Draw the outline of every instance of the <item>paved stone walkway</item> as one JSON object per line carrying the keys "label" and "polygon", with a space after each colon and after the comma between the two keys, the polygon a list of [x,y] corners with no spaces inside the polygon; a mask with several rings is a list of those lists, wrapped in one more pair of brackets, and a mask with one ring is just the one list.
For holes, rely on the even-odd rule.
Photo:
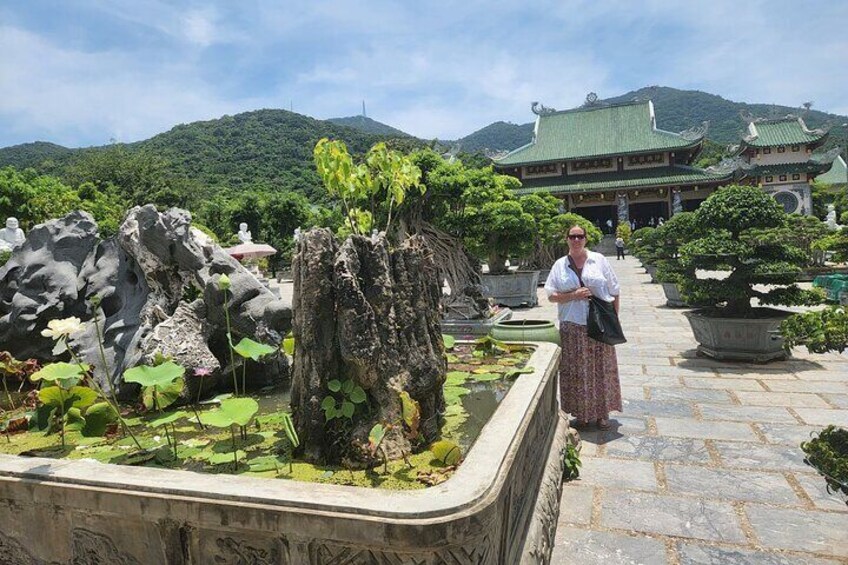
{"label": "paved stone walkway", "polygon": [[[835,354],[811,355],[799,350],[791,360],[763,365],[721,363],[696,356],[693,335],[681,311],[667,308],[661,287],[651,283],[634,258],[612,263],[622,283],[622,321],[629,343],[617,347],[624,404],[624,412],[611,416],[612,430],[602,432],[591,428],[580,433],[583,440],[581,478],[564,486],[553,563],[674,565],[717,564],[771,565],[848,563],[848,506],[825,490],[823,479],[805,465],[799,445],[811,432],[831,423],[848,426],[848,357]],[[515,312],[515,318],[556,319],[555,307],[547,303],[540,288],[540,307]]]}

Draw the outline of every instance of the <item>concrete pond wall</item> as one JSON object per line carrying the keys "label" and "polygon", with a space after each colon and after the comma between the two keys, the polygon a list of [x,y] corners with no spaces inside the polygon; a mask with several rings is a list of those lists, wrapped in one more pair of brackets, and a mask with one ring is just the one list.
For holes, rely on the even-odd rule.
{"label": "concrete pond wall", "polygon": [[566,445],[567,422],[560,417],[556,397],[556,371],[559,361],[559,347],[539,342],[529,362],[535,373],[519,376],[453,477],[439,485],[419,491],[385,491],[333,485],[100,464],[95,462],[0,456],[0,563],[31,564],[246,564],[479,564],[548,563],[559,509],[562,467],[560,451]]}

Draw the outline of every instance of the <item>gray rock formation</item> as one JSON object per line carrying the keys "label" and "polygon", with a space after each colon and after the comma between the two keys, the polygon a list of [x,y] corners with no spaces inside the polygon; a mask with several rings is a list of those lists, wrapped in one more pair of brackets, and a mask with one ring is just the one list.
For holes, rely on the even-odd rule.
{"label": "gray rock formation", "polygon": [[[279,344],[291,326],[291,307],[278,299],[238,263],[201,232],[190,227],[190,213],[175,208],[160,214],[152,204],[131,209],[116,237],[100,241],[94,220],[86,212],[77,212],[35,227],[0,270],[0,349],[8,350],[17,358],[34,358],[44,361],[53,361],[53,341],[39,334],[50,320],[76,316],[86,322],[86,330],[71,338],[71,344],[85,362],[95,365],[95,375],[106,388],[113,384],[123,393],[120,377],[127,368],[149,360],[158,352],[172,356],[191,375],[194,368],[213,369],[211,384],[229,367],[222,293],[216,283],[221,274],[227,274],[232,283],[227,295],[234,342],[245,336],[264,343]],[[262,382],[289,375],[285,356],[280,355],[263,367],[252,366],[251,374]],[[90,323],[96,313],[104,340],[106,360],[112,374],[104,372],[95,324]],[[189,304],[183,298],[193,292],[201,297]]]}

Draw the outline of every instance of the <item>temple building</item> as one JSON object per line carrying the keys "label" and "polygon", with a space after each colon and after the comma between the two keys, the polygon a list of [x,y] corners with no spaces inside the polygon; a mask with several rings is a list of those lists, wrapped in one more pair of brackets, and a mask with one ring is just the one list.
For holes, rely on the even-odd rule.
{"label": "temple building", "polygon": [[788,116],[780,119],[760,119],[749,122],[747,134],[734,152],[740,161],[738,168],[741,183],[759,186],[774,197],[788,213],[813,214],[813,209],[810,184],[819,175],[831,169],[834,159],[838,156],[839,148],[816,156],[812,153],[824,144],[828,136],[826,130],[809,130],[801,117]]}
{"label": "temple building", "polygon": [[657,129],[653,103],[646,101],[601,106],[591,93],[585,106],[574,110],[556,111],[534,103],[533,110],[537,115],[532,142],[494,161],[496,171],[519,178],[523,185],[518,194],[547,192],[561,198],[564,210],[573,211],[591,220],[604,229],[621,221],[633,222],[639,227],[656,223],[676,212],[695,209],[715,188],[733,180],[736,170],[712,172],[692,166],[703,145],[707,125],[677,134]]}

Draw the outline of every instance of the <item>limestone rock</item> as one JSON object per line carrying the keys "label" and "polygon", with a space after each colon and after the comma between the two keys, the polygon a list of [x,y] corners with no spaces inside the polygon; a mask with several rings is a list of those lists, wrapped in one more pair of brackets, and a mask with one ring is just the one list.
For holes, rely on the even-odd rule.
{"label": "limestone rock", "polygon": [[[132,208],[115,237],[100,241],[92,216],[80,211],[35,227],[0,270],[0,346],[19,358],[33,357],[43,361],[52,361],[53,341],[39,335],[49,320],[76,316],[87,322],[85,331],[71,338],[71,344],[85,361],[95,366],[95,377],[107,388],[114,384],[122,392],[120,377],[126,369],[150,359],[158,349],[171,354],[190,371],[197,367],[212,368],[225,366],[228,355],[222,293],[216,285],[219,276],[226,273],[233,282],[227,296],[234,342],[243,337],[278,345],[291,326],[291,307],[278,299],[238,263],[200,231],[192,228],[190,213],[175,208],[161,213],[152,205]],[[250,372],[263,381],[288,376],[286,358],[280,355],[266,367]],[[105,373],[96,328],[91,322],[96,314],[104,342],[105,357],[112,374]],[[192,287],[204,298],[190,307],[183,305],[183,295]],[[157,333],[156,328],[170,319]]]}

